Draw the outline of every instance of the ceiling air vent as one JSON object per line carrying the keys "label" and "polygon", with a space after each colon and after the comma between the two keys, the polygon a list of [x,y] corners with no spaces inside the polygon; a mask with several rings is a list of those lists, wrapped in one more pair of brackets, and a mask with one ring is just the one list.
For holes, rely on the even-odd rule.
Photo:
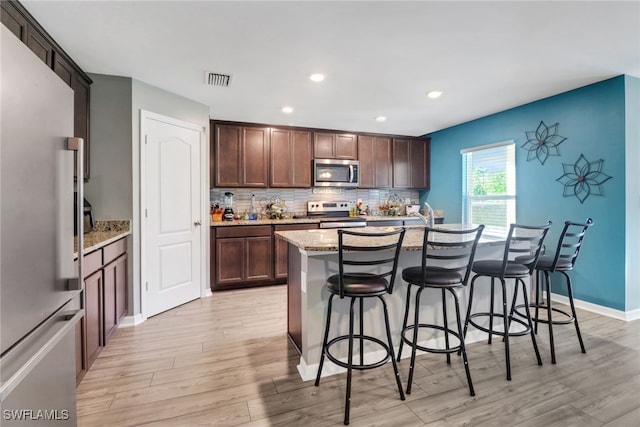
{"label": "ceiling air vent", "polygon": [[206,72],[205,75],[206,84],[211,85],[209,86],[227,87],[230,85],[232,76],[229,74],[218,73],[212,72]]}

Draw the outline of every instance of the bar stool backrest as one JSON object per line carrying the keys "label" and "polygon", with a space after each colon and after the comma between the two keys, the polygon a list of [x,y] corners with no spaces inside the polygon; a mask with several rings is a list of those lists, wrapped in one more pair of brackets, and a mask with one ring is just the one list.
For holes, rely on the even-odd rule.
{"label": "bar stool backrest", "polygon": [[593,225],[593,220],[589,217],[585,223],[581,223],[566,221],[560,236],[550,271],[555,271],[559,264],[563,270],[568,270],[572,269],[576,261],[581,248],[582,243],[587,230]]}
{"label": "bar stool backrest", "polygon": [[500,277],[504,278],[509,261],[517,258],[517,262],[526,266],[529,270],[529,274],[532,274],[542,250],[544,240],[551,226],[551,221],[547,221],[546,225],[536,226],[517,224],[511,224],[506,243],[503,258]]}
{"label": "bar stool backrest", "polygon": [[477,246],[484,229],[484,225],[480,225],[472,229],[452,230],[426,227],[424,233],[422,252],[422,284],[427,284],[428,271],[436,269],[443,272],[448,271],[460,273],[462,278],[461,283],[466,286],[471,272]]}
{"label": "bar stool backrest", "polygon": [[[391,294],[393,290],[397,268],[400,250],[406,230],[403,226],[386,232],[364,232],[338,229],[339,255],[339,297],[344,298],[344,282],[349,279],[360,280],[368,280],[385,279],[387,283],[387,291]],[[374,267],[378,267],[364,270],[363,267]]]}

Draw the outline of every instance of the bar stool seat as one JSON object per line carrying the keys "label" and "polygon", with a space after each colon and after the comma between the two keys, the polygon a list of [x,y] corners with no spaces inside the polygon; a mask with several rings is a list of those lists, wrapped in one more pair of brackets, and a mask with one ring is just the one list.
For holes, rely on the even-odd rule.
{"label": "bar stool seat", "polygon": [[[363,232],[338,229],[338,263],[339,273],[327,278],[325,289],[330,293],[327,308],[327,315],[320,359],[315,386],[319,385],[325,358],[337,365],[347,369],[347,379],[344,424],[348,426],[350,415],[352,370],[364,370],[376,368],[384,365],[391,360],[401,401],[405,398],[394,353],[394,349],[391,335],[387,305],[383,296],[388,293],[392,293],[397,269],[399,254],[405,232],[404,227],[384,232]],[[382,303],[386,341],[364,333],[364,302],[366,298],[376,299]],[[329,336],[333,303],[336,296],[340,299],[350,298],[349,325],[349,334],[339,335],[329,340]],[[375,345],[382,353],[378,360],[365,362],[364,351],[365,343]],[[347,361],[343,355],[334,354],[341,350],[335,345],[348,341]],[[354,331],[354,324],[356,316],[354,309],[357,301],[359,306],[359,332]],[[354,361],[354,344],[359,344],[359,359]]]}

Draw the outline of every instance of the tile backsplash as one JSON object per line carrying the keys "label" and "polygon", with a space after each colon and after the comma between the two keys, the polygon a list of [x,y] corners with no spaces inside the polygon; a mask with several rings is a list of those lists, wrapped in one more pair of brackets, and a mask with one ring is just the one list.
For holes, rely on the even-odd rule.
{"label": "tile backsplash", "polygon": [[260,211],[270,199],[276,197],[286,202],[288,213],[302,215],[306,213],[307,201],[325,200],[348,201],[356,202],[360,199],[364,206],[369,206],[371,210],[377,210],[380,204],[391,198],[399,198],[403,200],[408,200],[412,203],[417,204],[419,200],[419,194],[417,190],[386,189],[347,189],[333,188],[327,189],[323,188],[301,189],[237,189],[211,188],[210,193],[210,199],[212,203],[218,202],[222,208],[224,199],[224,193],[228,191],[234,193],[234,210],[239,213],[249,210],[251,195],[255,193],[256,207]]}

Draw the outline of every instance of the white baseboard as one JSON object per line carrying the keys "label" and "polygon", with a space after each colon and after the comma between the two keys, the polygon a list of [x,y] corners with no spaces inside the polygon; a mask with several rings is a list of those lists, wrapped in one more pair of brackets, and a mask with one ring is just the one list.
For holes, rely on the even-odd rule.
{"label": "white baseboard", "polygon": [[[631,321],[640,319],[640,309],[636,310],[628,311],[627,312],[613,309],[599,305],[587,302],[574,298],[574,303],[577,309],[578,308],[598,314],[624,321]],[[569,305],[568,297],[558,294],[552,292],[551,297],[552,300],[563,304]]]}
{"label": "white baseboard", "polygon": [[147,319],[143,318],[143,317],[141,313],[139,313],[133,316],[125,316],[121,321],[118,327],[131,327],[139,324],[145,321]]}

